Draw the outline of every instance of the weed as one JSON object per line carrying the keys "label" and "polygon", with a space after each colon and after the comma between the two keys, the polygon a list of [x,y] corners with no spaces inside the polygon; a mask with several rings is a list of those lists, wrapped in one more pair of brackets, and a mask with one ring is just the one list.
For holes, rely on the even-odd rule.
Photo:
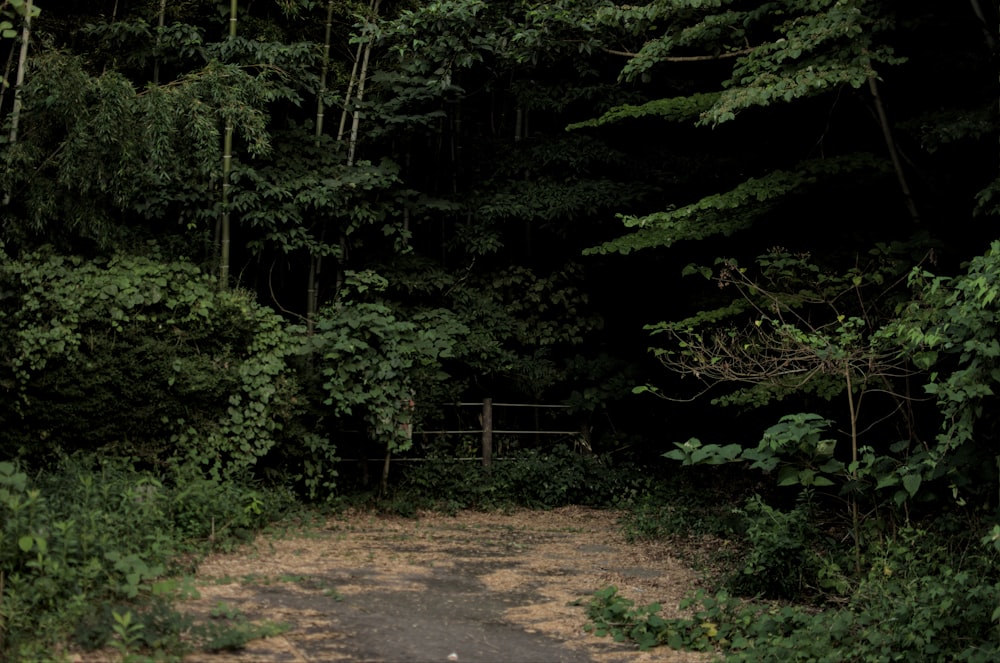
{"label": "weed", "polygon": [[168,607],[170,601],[197,596],[197,589],[183,575],[195,553],[214,547],[230,547],[279,514],[287,498],[280,493],[272,500],[256,487],[245,487],[235,480],[224,483],[210,480],[184,482],[194,474],[187,469],[158,477],[135,469],[130,461],[81,455],[62,458],[60,464],[33,478],[15,462],[0,462],[0,567],[4,572],[0,597],[0,660],[45,660],[43,652],[56,643],[71,641],[88,650],[110,645],[134,660],[137,649],[172,655],[183,650],[181,635],[191,627]]}
{"label": "weed", "polygon": [[674,620],[662,617],[659,604],[637,606],[611,586],[596,592],[588,605],[588,632],[634,643],[643,649],[663,645],[678,649],[724,652],[724,660],[757,663],[867,661],[917,660],[938,662],[955,661],[986,663],[1000,658],[1000,640],[995,620],[1000,614],[1000,579],[993,554],[967,550],[962,569],[941,563],[946,559],[957,559],[926,531],[903,529],[899,538],[881,546],[882,557],[846,601],[817,608],[736,599],[723,590],[713,595],[700,591],[679,605],[693,616]]}

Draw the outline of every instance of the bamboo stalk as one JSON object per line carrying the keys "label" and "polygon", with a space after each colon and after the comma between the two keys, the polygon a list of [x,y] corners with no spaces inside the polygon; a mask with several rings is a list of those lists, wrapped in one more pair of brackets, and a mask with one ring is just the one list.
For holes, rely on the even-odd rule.
{"label": "bamboo stalk", "polygon": [[[220,248],[219,289],[224,290],[228,288],[230,265],[230,255],[231,235],[229,205],[229,195],[231,184],[232,145],[234,128],[231,116],[227,115],[225,128],[223,154],[222,193],[222,208],[220,230]],[[236,38],[238,0],[231,0],[229,26],[229,39]]]}
{"label": "bamboo stalk", "polygon": [[159,49],[161,41],[161,34],[165,24],[166,0],[161,0],[160,3],[158,18],[158,28],[155,43],[157,54],[154,61],[153,80],[153,85],[159,85],[160,62]]}
{"label": "bamboo stalk", "polygon": [[985,39],[988,45],[991,50],[995,48],[996,44],[989,22],[986,17],[978,0],[969,0],[974,13],[981,24]]}
{"label": "bamboo stalk", "polygon": [[[362,61],[357,83],[357,91],[355,97],[358,104],[363,102],[368,67],[373,44],[373,37],[365,45]],[[350,168],[354,163],[361,116],[361,112],[356,109],[353,115],[349,143],[347,163]],[[381,0],[374,0],[372,7],[373,15],[377,15]]]}
{"label": "bamboo stalk", "polygon": [[[330,53],[332,37],[332,27],[334,8],[334,0],[329,0],[327,6],[327,12],[325,28],[325,36],[319,89],[317,97],[317,107],[315,127],[316,146],[319,147],[319,140],[323,132],[325,112],[324,96],[327,89],[327,82],[329,71]],[[315,318],[318,308],[318,284],[321,256],[311,255],[310,260],[307,287],[306,321],[308,335],[314,334]]]}
{"label": "bamboo stalk", "polygon": [[14,56],[18,49],[16,44],[12,43],[8,55],[5,65],[3,74],[0,80],[0,114],[2,111],[8,86],[6,81],[9,81],[11,70],[13,66]]}
{"label": "bamboo stalk", "polygon": [[[345,132],[347,115],[351,102],[351,91],[356,86],[354,101],[359,106],[363,101],[368,67],[374,39],[372,36],[362,47],[360,43],[358,53],[361,57],[356,56],[341,118],[337,139],[342,141]],[[356,107],[352,114],[351,128],[348,139],[348,150],[346,165],[349,167],[354,166],[361,114]],[[347,258],[347,236],[341,229],[339,240],[340,252],[335,288],[339,291],[344,281],[344,268]],[[373,0],[370,9],[372,18],[378,15],[381,0]]]}
{"label": "bamboo stalk", "polygon": [[342,141],[346,128],[346,120],[349,113],[348,109],[351,97],[353,93],[362,54],[363,44],[359,43],[357,49],[354,59],[352,70],[345,96],[344,106],[342,110],[337,136],[338,141]]}
{"label": "bamboo stalk", "polygon": [[322,135],[325,115],[325,106],[323,98],[327,90],[327,82],[329,70],[331,44],[332,36],[332,25],[334,10],[334,0],[329,0],[327,7],[327,14],[325,26],[325,36],[321,72],[317,102],[317,108],[315,132],[317,139]]}
{"label": "bamboo stalk", "polygon": [[[19,123],[22,105],[22,96],[28,50],[31,31],[31,19],[33,11],[33,0],[26,0],[24,7],[24,17],[22,29],[21,42],[15,84],[14,99],[11,114],[11,122],[8,140],[9,144],[13,145],[17,142]],[[7,191],[4,195],[2,203],[5,207],[10,204],[11,192]]]}

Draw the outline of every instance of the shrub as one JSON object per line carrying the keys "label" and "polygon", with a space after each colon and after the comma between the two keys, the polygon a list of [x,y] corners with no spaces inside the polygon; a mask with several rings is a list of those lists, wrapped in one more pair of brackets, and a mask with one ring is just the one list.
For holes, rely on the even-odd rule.
{"label": "shrub", "polygon": [[297,349],[291,331],[276,314],[256,304],[246,292],[218,290],[213,279],[188,262],[163,260],[153,245],[146,256],[123,256],[90,260],[43,251],[2,263],[0,276],[0,350],[9,360],[0,366],[0,385],[9,395],[0,403],[0,427],[5,444],[40,462],[66,452],[112,446],[113,452],[157,464],[173,456],[196,461],[218,476],[250,467],[278,443],[284,426],[296,413],[297,381],[287,361]]}
{"label": "shrub", "polygon": [[508,457],[494,461],[490,470],[486,471],[479,463],[456,460],[440,453],[428,457],[426,462],[413,464],[402,471],[398,490],[409,496],[409,500],[429,507],[462,508],[470,507],[485,508],[513,505],[535,508],[552,508],[572,504],[590,506],[610,506],[624,496],[634,494],[642,484],[642,475],[632,465],[615,466],[604,456],[578,454],[564,445],[560,445],[547,449],[522,449]]}

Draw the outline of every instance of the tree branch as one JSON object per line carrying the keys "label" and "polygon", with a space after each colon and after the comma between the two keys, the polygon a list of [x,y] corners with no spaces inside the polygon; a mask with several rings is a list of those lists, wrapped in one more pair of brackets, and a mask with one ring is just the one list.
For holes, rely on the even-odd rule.
{"label": "tree branch", "polygon": [[[667,56],[660,59],[665,62],[690,62],[711,61],[732,58],[748,54],[756,50],[756,47],[750,47],[737,51],[728,52],[716,55],[680,56]],[[606,53],[630,58],[636,57],[640,54],[635,52],[616,50],[603,47],[600,49]]]}

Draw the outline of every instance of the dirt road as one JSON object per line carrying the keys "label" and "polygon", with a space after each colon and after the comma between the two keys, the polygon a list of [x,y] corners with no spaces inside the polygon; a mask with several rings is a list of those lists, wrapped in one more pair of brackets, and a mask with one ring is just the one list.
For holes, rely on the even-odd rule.
{"label": "dirt road", "polygon": [[264,536],[240,553],[214,556],[203,563],[195,582],[201,598],[180,603],[180,609],[205,617],[233,611],[253,621],[283,622],[289,627],[282,635],[251,642],[244,651],[222,654],[200,654],[184,659],[193,663],[320,662],[335,661],[509,663],[637,663],[653,661],[705,661],[703,655],[659,649],[648,653],[584,633],[585,609],[572,603],[611,583],[638,603],[661,602],[668,610],[694,588],[696,575],[670,554],[667,544],[627,544],[621,536],[615,513],[570,507],[551,511],[519,511],[508,514],[463,512],[455,516],[424,514],[413,520],[354,513],[280,537]]}

